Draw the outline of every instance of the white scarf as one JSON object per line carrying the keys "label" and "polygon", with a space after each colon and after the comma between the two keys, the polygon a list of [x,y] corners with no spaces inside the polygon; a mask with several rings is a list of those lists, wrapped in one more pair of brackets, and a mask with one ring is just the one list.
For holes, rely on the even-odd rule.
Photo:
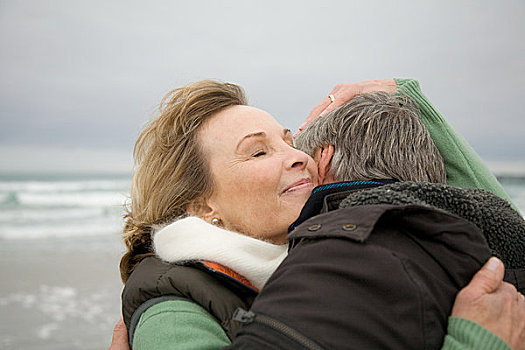
{"label": "white scarf", "polygon": [[281,245],[273,244],[241,234],[226,230],[210,224],[198,217],[187,217],[176,221],[158,230],[153,237],[153,244],[157,256],[166,262],[177,263],[194,260],[204,260],[217,263],[229,268],[248,279],[253,286],[260,290],[271,275],[287,255],[287,244]]}

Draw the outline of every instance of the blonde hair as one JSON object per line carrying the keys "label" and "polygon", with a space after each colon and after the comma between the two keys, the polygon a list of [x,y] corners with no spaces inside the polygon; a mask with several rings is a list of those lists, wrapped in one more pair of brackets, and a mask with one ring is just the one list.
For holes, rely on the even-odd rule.
{"label": "blonde hair", "polygon": [[198,132],[203,124],[213,115],[230,106],[247,104],[244,91],[237,85],[209,80],[202,80],[171,91],[162,99],[159,109],[159,115],[142,130],[135,144],[134,153],[136,170],[132,180],[130,202],[127,207],[126,220],[122,235],[127,251],[120,260],[121,277],[124,284],[141,259],[153,255],[151,237],[153,226],[169,222],[178,217],[185,216],[188,205],[211,194],[213,187],[212,179],[198,139]]}

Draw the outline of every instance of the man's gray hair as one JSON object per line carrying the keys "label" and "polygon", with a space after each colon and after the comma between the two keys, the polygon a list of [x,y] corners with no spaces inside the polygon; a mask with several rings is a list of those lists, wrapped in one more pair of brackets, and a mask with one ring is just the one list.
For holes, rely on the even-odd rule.
{"label": "man's gray hair", "polygon": [[322,117],[314,119],[295,139],[297,148],[312,156],[319,148],[330,144],[334,145],[335,150],[330,169],[331,175],[338,181],[352,181],[390,178],[405,181],[446,183],[446,173],[442,157],[419,116],[419,111],[414,101],[409,97],[398,94],[390,94],[383,92],[377,92],[357,96],[344,105]]}

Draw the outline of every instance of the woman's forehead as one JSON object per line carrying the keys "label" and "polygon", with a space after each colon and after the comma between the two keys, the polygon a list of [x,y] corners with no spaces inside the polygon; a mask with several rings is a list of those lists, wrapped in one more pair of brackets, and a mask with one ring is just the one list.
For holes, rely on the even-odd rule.
{"label": "woman's forehead", "polygon": [[218,137],[223,138],[228,135],[233,139],[240,139],[250,134],[262,132],[270,135],[275,133],[282,134],[284,128],[268,113],[260,109],[249,106],[232,106],[218,113],[210,119],[205,128],[205,133],[209,136],[215,135]]}

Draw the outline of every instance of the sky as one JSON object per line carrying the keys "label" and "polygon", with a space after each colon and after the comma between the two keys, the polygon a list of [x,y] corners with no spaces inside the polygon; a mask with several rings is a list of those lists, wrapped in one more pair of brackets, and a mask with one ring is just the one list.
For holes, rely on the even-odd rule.
{"label": "sky", "polygon": [[373,1],[283,1],[216,0],[168,1],[60,1],[0,0],[0,172],[119,172],[131,170],[133,144],[143,126],[152,118],[163,95],[172,89],[196,80],[209,78],[236,83],[245,88],[251,105],[268,111],[283,125],[295,131],[311,110],[337,83],[396,77],[416,78],[431,101],[487,162],[497,170],[525,172],[525,20],[525,4],[522,0],[480,1]]}

